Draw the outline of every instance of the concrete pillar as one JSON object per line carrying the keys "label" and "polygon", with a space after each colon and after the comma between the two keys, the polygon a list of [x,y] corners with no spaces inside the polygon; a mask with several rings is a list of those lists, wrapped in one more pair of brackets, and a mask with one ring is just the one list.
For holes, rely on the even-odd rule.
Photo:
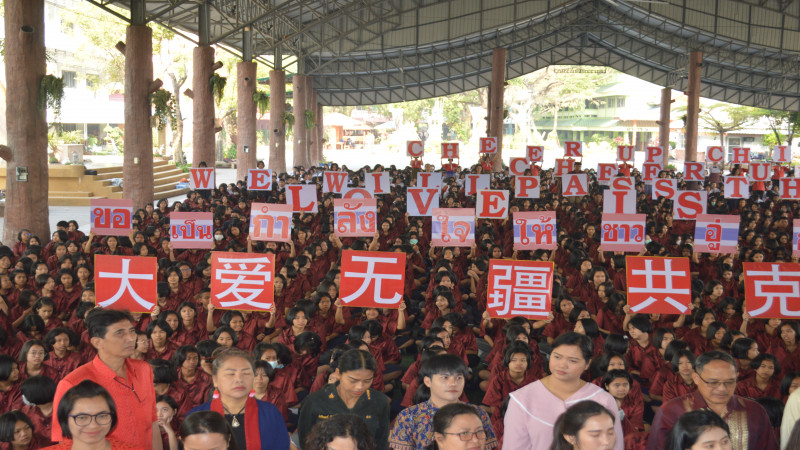
{"label": "concrete pillar", "polygon": [[502,171],[502,137],[503,123],[504,101],[504,88],[506,72],[506,49],[502,48],[497,48],[493,50],[492,59],[492,72],[490,94],[489,127],[488,137],[497,137],[497,152],[495,155],[493,166],[493,171]]}
{"label": "concrete pillar", "polygon": [[286,172],[286,160],[285,156],[286,136],[286,131],[283,122],[282,117],[285,110],[286,97],[285,86],[285,72],[282,70],[272,70],[269,77],[270,83],[270,109],[269,113],[270,123],[270,135],[269,168],[279,173]]}
{"label": "concrete pillar", "polygon": [[313,112],[315,118],[315,122],[314,126],[307,130],[308,142],[307,149],[309,165],[313,165],[317,164],[319,160],[317,147],[318,143],[316,117],[317,110],[316,103],[316,93],[313,88],[313,76],[306,76],[306,110]]}
{"label": "concrete pillar", "polygon": [[659,144],[664,150],[663,159],[661,163],[661,167],[664,168],[669,164],[669,152],[670,146],[669,142],[671,102],[671,88],[666,87],[662,89],[661,96],[660,112],[659,131]]}
{"label": "concrete pillar", "polygon": [[201,161],[205,161],[209,167],[214,167],[216,161],[215,148],[215,103],[211,89],[210,80],[213,72],[215,49],[207,45],[200,45],[193,50],[193,76],[192,80],[193,102],[193,159],[192,166],[196,168]]}
{"label": "concrete pillar", "polygon": [[[237,126],[238,134],[237,157],[237,180],[242,180],[247,174],[248,169],[255,169],[257,162],[257,140],[256,119],[257,109],[253,97],[256,90],[256,62],[242,62],[237,63]],[[248,148],[246,154],[244,147]]]}
{"label": "concrete pillar", "polygon": [[[18,232],[23,228],[28,228],[45,243],[50,240],[48,197],[48,174],[47,127],[45,111],[38,106],[41,81],[46,71],[44,36],[45,32],[44,9],[44,0],[5,0],[4,22],[5,32],[6,115],[7,145],[0,146],[0,157],[7,161],[6,178],[6,199],[4,221],[3,242],[10,246],[16,241]],[[16,175],[20,168],[20,182]]]}
{"label": "concrete pillar", "polygon": [[151,107],[149,95],[161,86],[161,81],[153,81],[152,42],[152,29],[143,24],[127,26],[126,41],[124,48],[125,60],[125,99],[124,110],[125,124],[124,143],[123,198],[131,199],[135,208],[142,208],[148,203],[152,203],[154,198],[153,145],[153,134],[151,124]]}
{"label": "concrete pillar", "polygon": [[686,143],[685,161],[696,161],[697,157],[698,123],[699,109],[699,97],[701,81],[702,67],[702,52],[698,51],[692,51],[689,58],[688,79],[687,98]]}
{"label": "concrete pillar", "polygon": [[298,166],[309,167],[308,148],[308,135],[305,123],[305,112],[307,108],[306,96],[308,87],[305,76],[301,75],[294,75],[292,79],[293,91],[293,108],[295,119],[293,134],[293,166]]}

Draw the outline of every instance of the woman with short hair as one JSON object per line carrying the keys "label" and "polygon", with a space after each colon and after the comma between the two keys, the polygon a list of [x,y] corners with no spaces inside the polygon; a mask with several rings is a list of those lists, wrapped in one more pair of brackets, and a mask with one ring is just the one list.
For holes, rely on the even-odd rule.
{"label": "woman with short hair", "polygon": [[46,449],[51,450],[119,450],[136,449],[134,446],[106,436],[116,427],[118,420],[116,405],[112,397],[105,388],[90,380],[85,380],[65,392],[58,404],[56,416],[65,440]]}

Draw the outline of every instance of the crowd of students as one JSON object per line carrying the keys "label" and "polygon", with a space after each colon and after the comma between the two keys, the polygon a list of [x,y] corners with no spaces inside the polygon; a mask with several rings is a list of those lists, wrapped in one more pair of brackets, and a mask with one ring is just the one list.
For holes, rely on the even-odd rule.
{"label": "crowd of students", "polygon": [[[768,415],[777,443],[785,402],[800,385],[800,323],[792,320],[754,319],[744,312],[743,261],[791,262],[791,224],[800,207],[797,201],[780,201],[776,182],[766,184],[747,199],[725,200],[719,181],[705,183],[709,212],[741,217],[739,251],[726,255],[693,252],[693,222],[674,220],[670,199],[652,199],[638,172],[625,165],[621,173],[637,177],[637,210],[647,217],[647,242],[639,255],[690,257],[693,301],[690,315],[633,314],[626,304],[625,253],[603,251],[600,236],[603,189],[590,170],[590,193],[584,197],[562,197],[559,178],[550,170],[540,170],[541,198],[511,198],[507,220],[477,220],[473,247],[432,247],[430,218],[407,215],[406,188],[415,184],[418,168],[368,167],[349,172],[351,186],[364,186],[365,173],[384,170],[390,174],[392,193],[377,196],[378,230],[373,238],[339,238],[334,231],[333,194],[322,194],[323,170],[348,170],[333,164],[326,168],[298,168],[292,173],[275,174],[272,191],[247,191],[244,180],[209,191],[190,192],[182,203],[162,201],[135,211],[130,237],[86,235],[75,220],[60,223],[48,240],[21,229],[16,242],[0,247],[0,412],[0,440],[7,449],[40,448],[60,439],[51,432],[55,426],[67,438],[70,432],[53,406],[57,383],[98,355],[86,320],[96,307],[93,280],[95,255],[138,255],[158,259],[157,305],[150,314],[130,314],[136,337],[130,358],[148,361],[152,371],[158,418],[164,448],[178,448],[178,433],[191,410],[215,410],[214,398],[224,397],[217,375],[220,349],[239,349],[253,375],[250,397],[273,404],[298,449],[312,441],[314,424],[322,418],[349,412],[373,419],[365,422],[377,448],[414,449],[476,441],[483,448],[515,447],[522,439],[507,427],[541,405],[530,405],[531,390],[511,393],[534,383],[562,401],[543,428],[528,427],[550,437],[531,448],[582,448],[577,437],[590,416],[598,419],[597,427],[608,425],[602,417],[610,409],[615,448],[644,448],[659,405],[697,391],[695,359],[714,350],[729,353],[736,365],[735,395],[756,400]],[[275,257],[274,309],[267,313],[216,309],[210,302],[210,250],[177,250],[170,244],[170,213],[178,211],[214,212],[214,251],[268,253]],[[552,260],[555,268],[551,315],[547,320],[493,319],[486,311],[489,259]],[[405,296],[398,310],[344,307],[339,296],[339,262],[342,249],[400,252],[406,255]],[[248,235],[250,207],[253,202],[285,203],[287,184],[317,184],[320,211],[295,214],[290,243],[254,241]],[[559,242],[553,250],[517,251],[513,248],[512,213],[544,210],[557,213]],[[441,207],[475,207],[475,197],[464,194],[465,174],[483,172],[480,164],[468,170],[445,172],[440,201]],[[606,411],[564,400],[597,389],[605,396]],[[506,172],[492,174],[491,188],[514,191],[514,178]],[[457,415],[472,434],[449,435],[445,431]],[[683,431],[703,420],[712,428],[724,429],[716,418],[682,419]],[[446,405],[468,405],[440,420],[435,419]],[[686,187],[681,175],[663,171],[658,177],[678,177],[680,188]],[[226,442],[246,438],[235,428]],[[219,408],[229,423],[237,416]],[[572,404],[575,416],[564,415]],[[106,417],[93,416],[97,426]],[[513,421],[505,412],[514,409]]]}

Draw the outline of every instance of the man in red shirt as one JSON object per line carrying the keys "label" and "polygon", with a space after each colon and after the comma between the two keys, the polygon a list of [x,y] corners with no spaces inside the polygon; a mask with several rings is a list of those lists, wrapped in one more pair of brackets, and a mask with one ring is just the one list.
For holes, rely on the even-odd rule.
{"label": "man in red shirt", "polygon": [[[85,320],[92,346],[97,350],[97,355],[92,361],[77,368],[61,380],[58,384],[52,410],[57,411],[59,402],[67,390],[84,380],[91,380],[101,385],[110,393],[116,404],[117,410],[121,412],[117,426],[109,436],[139,448],[163,449],[162,442],[157,420],[155,394],[152,370],[147,362],[128,358],[133,354],[137,335],[132,318],[128,312],[98,309],[88,313]],[[58,420],[53,420],[51,439],[56,442],[64,440]]]}

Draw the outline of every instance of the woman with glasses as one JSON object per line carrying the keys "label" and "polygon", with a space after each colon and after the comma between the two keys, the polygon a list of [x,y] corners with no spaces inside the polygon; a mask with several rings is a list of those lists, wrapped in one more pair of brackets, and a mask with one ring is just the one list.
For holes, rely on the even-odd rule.
{"label": "woman with glasses", "polygon": [[428,450],[484,450],[487,436],[482,421],[474,407],[463,403],[452,403],[438,410],[433,419],[434,441],[428,446]]}
{"label": "woman with glasses", "polygon": [[56,414],[65,441],[46,448],[50,450],[119,450],[134,449],[135,447],[107,437],[117,424],[117,413],[114,401],[106,389],[93,381],[85,380],[68,390],[60,400]]}

